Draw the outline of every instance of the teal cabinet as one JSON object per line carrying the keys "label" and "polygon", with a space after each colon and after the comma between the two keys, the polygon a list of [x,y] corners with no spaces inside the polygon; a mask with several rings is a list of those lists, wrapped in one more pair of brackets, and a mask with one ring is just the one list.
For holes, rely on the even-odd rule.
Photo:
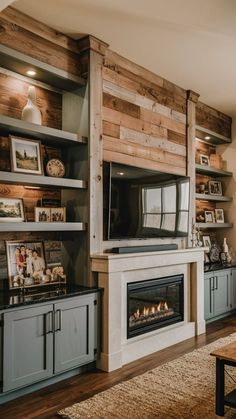
{"label": "teal cabinet", "polygon": [[52,321],[53,305],[23,309],[4,313],[4,320],[3,375],[3,391],[7,391],[21,387],[50,377],[53,373],[53,334],[49,332],[52,330]]}
{"label": "teal cabinet", "polygon": [[64,300],[58,300],[53,304],[36,305],[38,306],[5,311],[3,314],[4,323],[3,340],[3,393],[27,386],[32,384],[54,376],[59,373],[76,368],[94,361],[97,347],[96,337],[97,335],[96,327],[97,321],[97,306],[98,297],[96,293],[92,293],[81,296],[78,296]]}
{"label": "teal cabinet", "polygon": [[[230,268],[217,271],[213,271],[204,275],[204,304],[205,320],[209,320],[209,319],[223,315],[227,313],[232,310],[231,295],[232,285],[231,272]],[[236,281],[235,283],[235,289],[236,287]]]}
{"label": "teal cabinet", "polygon": [[55,340],[55,346],[54,369],[55,373],[62,372],[93,361],[94,359],[94,350],[96,346],[95,339],[95,326],[96,308],[94,296],[95,295],[91,294],[80,298],[55,304],[55,332],[54,336]]}
{"label": "teal cabinet", "polygon": [[231,272],[228,268],[227,270],[223,270],[215,272],[214,279],[214,315],[217,316],[228,312],[231,310],[230,303],[230,274]]}
{"label": "teal cabinet", "polygon": [[204,306],[205,320],[207,320],[213,317],[214,316],[213,311],[213,294],[212,290],[213,286],[213,278],[212,274],[205,274],[204,279]]}
{"label": "teal cabinet", "polygon": [[231,302],[230,300],[232,310],[235,310],[236,308],[236,268],[232,268],[231,273]]}

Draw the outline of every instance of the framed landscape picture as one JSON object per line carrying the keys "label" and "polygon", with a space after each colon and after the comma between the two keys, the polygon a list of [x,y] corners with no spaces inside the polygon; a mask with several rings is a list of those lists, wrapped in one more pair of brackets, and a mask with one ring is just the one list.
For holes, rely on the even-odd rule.
{"label": "framed landscape picture", "polygon": [[36,140],[29,140],[22,138],[18,137],[10,136],[11,142],[11,155],[12,171],[22,173],[42,175],[43,174],[43,170],[41,154],[40,142]]}
{"label": "framed landscape picture", "polygon": [[2,199],[0,196],[0,222],[21,222],[25,221],[24,213],[23,200],[18,198],[7,198],[3,197]]}

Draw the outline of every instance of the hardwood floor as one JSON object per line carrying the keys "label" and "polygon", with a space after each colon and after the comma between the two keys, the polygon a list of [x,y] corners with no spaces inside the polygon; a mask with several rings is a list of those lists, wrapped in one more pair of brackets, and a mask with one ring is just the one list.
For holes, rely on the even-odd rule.
{"label": "hardwood floor", "polygon": [[6,419],[29,419],[33,418],[42,419],[58,419],[57,411],[72,404],[86,399],[123,381],[128,380],[133,377],[139,375],[164,363],[179,357],[186,353],[226,336],[232,333],[236,332],[236,315],[214,322],[207,326],[207,333],[198,337],[189,339],[183,342],[131,363],[119,370],[110,373],[106,373],[98,370],[65,380],[64,381],[15,400],[0,406],[0,417]]}

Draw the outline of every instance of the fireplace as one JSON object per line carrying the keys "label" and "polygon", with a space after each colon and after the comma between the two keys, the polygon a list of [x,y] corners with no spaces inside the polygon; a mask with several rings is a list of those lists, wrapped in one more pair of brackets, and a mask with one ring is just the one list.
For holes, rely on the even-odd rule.
{"label": "fireplace", "polygon": [[152,331],[153,330],[182,321],[184,318],[184,306],[183,302],[184,296],[184,274],[178,275],[144,281],[133,282],[127,284],[127,338],[129,338]]}

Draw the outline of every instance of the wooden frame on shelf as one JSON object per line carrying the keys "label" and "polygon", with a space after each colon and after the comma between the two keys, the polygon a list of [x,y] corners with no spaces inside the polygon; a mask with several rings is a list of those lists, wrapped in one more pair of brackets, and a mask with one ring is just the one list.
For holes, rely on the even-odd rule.
{"label": "wooden frame on shelf", "polygon": [[222,209],[216,208],[215,211],[215,215],[216,223],[224,223],[224,210]]}
{"label": "wooden frame on shelf", "polygon": [[23,199],[19,198],[11,198],[1,197],[0,200],[0,222],[24,222],[25,220],[24,207],[23,203]]}
{"label": "wooden frame on shelf", "polygon": [[19,137],[10,136],[11,143],[10,151],[11,149],[11,160],[12,168],[11,166],[13,172],[38,175],[43,175],[43,168],[41,150],[41,142],[37,140],[31,140]]}
{"label": "wooden frame on shelf", "polygon": [[211,179],[208,183],[209,187],[209,194],[212,195],[217,195],[222,196],[222,185],[220,181],[211,181]]}
{"label": "wooden frame on shelf", "polygon": [[214,211],[205,210],[204,212],[205,220],[206,223],[215,223],[215,216]]}
{"label": "wooden frame on shelf", "polygon": [[208,155],[200,154],[199,157],[200,165],[207,166],[209,166],[209,157]]}

